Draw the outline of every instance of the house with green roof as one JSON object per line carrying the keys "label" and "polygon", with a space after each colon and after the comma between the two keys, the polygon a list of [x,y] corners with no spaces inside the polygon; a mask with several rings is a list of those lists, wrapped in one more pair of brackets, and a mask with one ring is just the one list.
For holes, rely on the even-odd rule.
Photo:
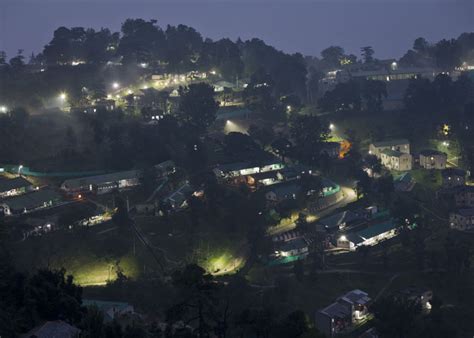
{"label": "house with green roof", "polygon": [[383,241],[394,237],[397,235],[399,226],[395,224],[394,220],[391,219],[382,223],[371,225],[361,230],[344,234],[340,236],[337,240],[337,247],[339,248],[348,249],[352,251],[356,249],[361,246],[372,246],[377,244]]}

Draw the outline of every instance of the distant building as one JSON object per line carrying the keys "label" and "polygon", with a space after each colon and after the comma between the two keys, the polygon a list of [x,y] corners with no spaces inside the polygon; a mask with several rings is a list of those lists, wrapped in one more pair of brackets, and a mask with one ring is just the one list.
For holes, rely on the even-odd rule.
{"label": "distant building", "polygon": [[389,149],[383,149],[381,153],[380,157],[382,165],[386,167],[391,170],[403,171],[407,171],[412,169],[412,156],[408,153],[398,151]]}
{"label": "distant building", "polygon": [[100,312],[104,315],[104,322],[107,323],[112,321],[123,315],[134,314],[134,307],[128,303],[122,302],[109,301],[93,300],[83,299],[82,305],[87,307],[92,306],[96,306]]}
{"label": "distant building", "polygon": [[419,157],[419,163],[420,167],[427,169],[435,169],[439,170],[444,169],[446,168],[447,156],[447,154],[439,151],[433,150],[425,150],[420,152]]}
{"label": "distant building", "polygon": [[379,223],[374,225],[371,225],[362,230],[351,232],[345,234],[340,236],[337,240],[337,247],[347,249],[352,251],[356,249],[361,246],[372,246],[377,244],[385,240],[395,237],[397,234],[398,226],[391,220],[390,220],[383,223]]}
{"label": "distant building", "polygon": [[20,195],[30,191],[34,190],[34,185],[23,177],[18,177],[10,179],[2,177],[0,177],[0,198],[3,198],[7,197]]}
{"label": "distant building", "polygon": [[73,179],[69,179],[63,182],[61,186],[62,190],[69,194],[73,194],[83,192],[93,192],[99,194],[104,194],[112,191],[115,189],[123,189],[136,186],[140,184],[141,171],[137,170],[132,170],[128,171],[124,171],[101,175],[79,178]]}
{"label": "distant building", "polygon": [[466,177],[467,173],[464,170],[456,168],[447,168],[441,172],[442,180],[442,184],[444,188],[448,188],[458,186],[464,186],[466,182]]}
{"label": "distant building", "polygon": [[332,337],[350,331],[354,326],[356,324],[366,319],[369,313],[368,306],[371,301],[366,292],[357,289],[351,291],[340,297],[332,304],[318,311],[315,316],[315,324],[316,328],[327,336]]}
{"label": "distant building", "polygon": [[449,219],[450,227],[454,229],[461,230],[474,230],[474,208],[471,208],[467,209],[460,209],[456,211],[449,214]]}
{"label": "distant building", "polygon": [[74,338],[78,337],[81,331],[77,328],[65,322],[60,320],[54,321],[49,321],[33,329],[27,333],[20,336],[22,338]]}
{"label": "distant building", "polygon": [[369,153],[376,156],[376,157],[380,159],[381,158],[381,154],[383,150],[391,150],[403,153],[410,154],[410,144],[408,140],[404,139],[400,139],[396,140],[392,140],[381,142],[375,142],[369,145]]}
{"label": "distant building", "polygon": [[50,189],[43,189],[29,193],[8,198],[0,201],[0,214],[2,211],[4,215],[9,216],[17,214],[27,213],[41,209],[54,206],[60,203],[62,199],[60,195],[54,191]]}

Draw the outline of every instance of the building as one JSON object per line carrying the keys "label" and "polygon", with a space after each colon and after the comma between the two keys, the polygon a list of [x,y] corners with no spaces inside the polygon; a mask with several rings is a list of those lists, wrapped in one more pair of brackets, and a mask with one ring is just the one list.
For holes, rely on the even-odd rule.
{"label": "building", "polygon": [[268,202],[277,204],[282,202],[286,200],[297,199],[301,191],[301,186],[295,183],[284,183],[272,185],[270,190],[265,194],[266,199]]}
{"label": "building", "polygon": [[7,197],[20,195],[30,191],[34,190],[34,185],[23,177],[16,177],[11,179],[3,177],[0,177],[0,198],[4,198]]}
{"label": "building", "polygon": [[446,168],[448,169],[444,169],[441,173],[442,179],[442,186],[445,188],[449,188],[457,186],[464,186],[466,182],[466,178],[467,174],[464,170],[456,168]]}
{"label": "building", "polygon": [[193,191],[192,187],[187,183],[182,184],[177,190],[174,191],[168,196],[164,199],[164,202],[169,204],[170,206],[173,210],[177,210],[182,209],[187,207],[187,202],[188,198],[192,195]]}
{"label": "building", "polygon": [[391,170],[403,171],[407,171],[412,169],[412,156],[408,153],[401,152],[396,150],[385,149],[381,151],[381,155],[380,157],[382,165],[386,167]]}
{"label": "building", "polygon": [[316,312],[315,319],[315,325],[317,329],[329,337],[333,337],[339,334],[350,331],[354,326],[356,324],[366,319],[369,313],[368,306],[371,300],[366,292],[357,289],[351,291],[340,297],[335,302],[324,308]]}
{"label": "building", "polygon": [[447,156],[447,154],[436,150],[425,150],[420,152],[419,157],[419,163],[420,167],[427,169],[435,169],[439,170],[444,169],[446,168]]}
{"label": "building", "polygon": [[22,338],[74,338],[78,337],[81,331],[77,328],[61,320],[57,320],[55,321],[49,321],[33,329],[27,333],[20,336]]}
{"label": "building", "polygon": [[474,230],[474,208],[471,208],[467,209],[460,209],[454,212],[450,212],[449,219],[450,227],[454,229],[461,230]]}
{"label": "building", "polygon": [[454,198],[456,206],[460,208],[474,208],[474,186],[461,186],[454,189]]}
{"label": "building", "polygon": [[309,246],[307,241],[302,237],[298,237],[287,241],[283,241],[275,251],[275,254],[279,257],[285,258],[286,257],[293,257],[304,258],[308,255],[309,251]]}
{"label": "building", "polygon": [[337,247],[340,248],[347,249],[352,251],[356,249],[361,246],[372,246],[377,244],[385,240],[395,237],[397,234],[398,226],[391,220],[381,223],[380,223],[369,226],[362,230],[351,232],[345,234],[340,236],[337,240]]}
{"label": "building", "polygon": [[283,169],[285,165],[275,158],[270,159],[257,162],[236,162],[217,166],[213,171],[218,179],[227,179],[260,173],[274,171]]}
{"label": "building", "polygon": [[176,166],[173,160],[168,160],[154,166],[155,169],[158,177],[165,177],[173,173],[175,173],[176,169]]}
{"label": "building", "polygon": [[61,189],[67,193],[72,194],[84,192],[92,192],[98,194],[104,194],[112,191],[115,189],[124,189],[136,186],[140,184],[141,171],[137,170],[132,170],[128,171],[124,171],[101,175],[79,178],[66,180],[61,184]]}
{"label": "building", "polygon": [[59,204],[62,199],[60,195],[54,191],[50,189],[42,189],[33,192],[8,198],[0,201],[0,214],[2,213],[7,216],[31,212],[37,210],[45,208],[52,207]]}
{"label": "building", "polygon": [[367,223],[367,219],[363,216],[358,213],[348,210],[346,210],[319,220],[317,221],[316,226],[318,230],[324,230],[330,233],[335,233],[342,230],[363,225]]}
{"label": "building", "polygon": [[123,302],[107,301],[93,300],[83,299],[82,305],[87,307],[92,306],[96,306],[100,312],[104,315],[104,322],[107,323],[112,321],[117,318],[121,316],[135,314],[134,307],[127,303]]}
{"label": "building", "polygon": [[380,159],[381,158],[381,154],[383,150],[391,150],[403,153],[410,154],[410,144],[408,140],[404,139],[400,139],[396,140],[392,140],[381,142],[375,142],[369,145],[369,154],[375,155],[376,157]]}

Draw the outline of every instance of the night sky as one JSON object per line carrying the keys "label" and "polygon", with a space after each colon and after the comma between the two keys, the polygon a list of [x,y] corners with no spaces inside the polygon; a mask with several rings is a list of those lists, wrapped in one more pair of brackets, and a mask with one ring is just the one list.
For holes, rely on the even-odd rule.
{"label": "night sky", "polygon": [[278,48],[288,52],[300,52],[306,55],[318,55],[321,50],[330,45],[341,45],[349,52],[359,55],[359,47],[369,45],[373,46],[378,58],[399,57],[411,46],[414,39],[421,35],[430,41],[454,37],[465,31],[474,31],[474,0],[301,0],[194,0],[177,0],[173,1],[155,0],[98,0],[94,1],[88,0],[0,0],[0,50],[6,50],[10,57],[20,48],[24,49],[26,54],[39,51],[50,39],[55,28],[61,26],[108,27],[115,31],[120,29],[120,25],[127,17],[156,18],[160,25],[183,23],[194,27],[206,37],[215,39],[225,37],[246,39],[257,37]]}

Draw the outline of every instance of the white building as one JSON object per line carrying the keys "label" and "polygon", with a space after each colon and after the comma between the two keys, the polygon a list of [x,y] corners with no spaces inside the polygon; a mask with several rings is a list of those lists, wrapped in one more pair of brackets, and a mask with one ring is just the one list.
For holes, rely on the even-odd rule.
{"label": "white building", "polygon": [[398,151],[389,149],[384,149],[381,153],[380,157],[382,165],[386,167],[391,170],[403,171],[407,171],[412,169],[412,156],[408,153]]}
{"label": "white building", "polygon": [[462,209],[458,210],[455,212],[451,212],[449,216],[450,227],[454,229],[461,230],[474,230],[474,208],[470,208],[468,209]]}
{"label": "white building", "polygon": [[382,151],[387,150],[391,150],[403,153],[410,154],[410,144],[408,140],[404,139],[400,139],[396,140],[392,140],[381,142],[375,142],[369,145],[369,154],[375,155],[376,157],[380,159]]}
{"label": "white building", "polygon": [[398,226],[393,223],[393,221],[389,221],[377,224],[369,226],[362,230],[345,234],[340,236],[337,240],[337,247],[353,251],[362,246],[372,246],[377,244],[385,240],[395,237],[397,234]]}
{"label": "white building", "polygon": [[439,169],[437,170],[445,169],[446,167],[447,158],[447,154],[439,151],[433,150],[425,150],[420,152],[419,157],[419,161],[420,167],[427,169]]}

